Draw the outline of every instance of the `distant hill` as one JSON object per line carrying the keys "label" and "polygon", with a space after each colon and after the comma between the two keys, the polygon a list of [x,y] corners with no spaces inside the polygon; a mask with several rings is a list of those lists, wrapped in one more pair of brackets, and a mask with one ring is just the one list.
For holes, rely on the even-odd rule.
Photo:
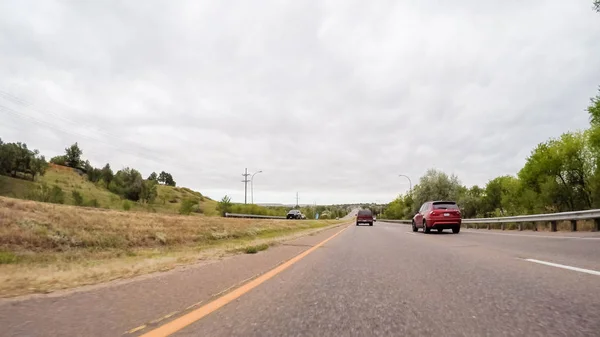
{"label": "distant hill", "polygon": [[101,208],[123,210],[125,202],[129,204],[131,210],[167,213],[177,213],[183,200],[188,199],[198,200],[201,213],[211,216],[217,215],[216,207],[218,203],[196,191],[183,187],[176,187],[161,185],[157,186],[157,197],[152,203],[146,204],[124,200],[119,196],[113,193],[100,184],[94,184],[71,168],[58,165],[51,164],[43,177],[39,175],[35,181],[25,180],[0,175],[0,195],[14,198],[27,199],[44,184],[51,188],[57,185],[64,193],[64,204],[76,205],[72,195],[72,191],[78,191],[83,197],[84,205],[90,205],[94,204]]}

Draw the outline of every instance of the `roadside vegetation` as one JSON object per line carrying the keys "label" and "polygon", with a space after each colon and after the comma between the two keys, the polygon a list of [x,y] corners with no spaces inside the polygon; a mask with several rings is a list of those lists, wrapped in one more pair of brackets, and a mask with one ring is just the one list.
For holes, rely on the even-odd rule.
{"label": "roadside vegetation", "polygon": [[0,297],[39,292],[45,292],[88,284],[93,284],[172,268],[177,265],[194,262],[204,258],[215,258],[224,254],[245,253],[251,254],[268,248],[270,244],[290,235],[297,235],[342,223],[342,221],[303,220],[237,219],[142,212],[130,212],[45,203],[0,197]]}
{"label": "roadside vegetation", "polygon": [[94,167],[86,160],[82,160],[83,152],[76,143],[65,149],[65,155],[53,157],[49,162],[36,150],[30,150],[25,143],[4,143],[0,138],[0,195],[15,198],[60,204],[131,211],[141,211],[165,213],[217,215],[217,202],[196,191],[183,187],[177,187],[172,175],[163,171],[159,173],[153,172],[145,180],[139,171],[132,168],[125,168],[114,173],[108,163],[101,168]]}
{"label": "roadside vegetation", "polygon": [[[127,167],[114,173],[109,163],[101,167],[95,167],[87,160],[83,160],[83,151],[76,142],[65,149],[65,154],[51,158],[49,162],[36,150],[30,150],[25,143],[4,143],[0,138],[0,195],[15,198],[60,204],[130,211],[142,211],[188,215],[202,214],[210,216],[223,215],[228,212],[233,213],[278,216],[285,216],[290,208],[284,206],[268,207],[252,204],[233,204],[227,195],[218,203],[198,192],[184,187],[178,187],[172,175],[166,171],[152,172],[145,180],[140,172],[133,168]],[[315,219],[317,212],[320,218],[331,219],[344,216],[351,210],[347,206],[306,206],[297,208],[310,219]]]}
{"label": "roadside vegetation", "polygon": [[[226,196],[220,200],[217,209],[222,216],[226,213],[249,214],[257,215],[280,216],[286,216],[291,207],[283,206],[271,206],[267,207],[254,204],[233,204],[228,196]],[[299,210],[309,219],[315,219],[317,214],[319,214],[319,219],[330,219],[341,218],[345,216],[350,212],[352,208],[346,205],[320,205],[314,206],[293,207]]]}
{"label": "roadside vegetation", "polygon": [[587,111],[590,117],[590,129],[565,133],[558,137],[539,144],[531,153],[522,169],[515,175],[500,176],[490,180],[485,186],[463,186],[457,176],[432,169],[425,174],[411,192],[401,195],[384,207],[382,216],[389,219],[411,219],[424,201],[431,200],[456,200],[463,211],[464,218],[505,216],[582,210],[600,208],[600,90],[598,95],[592,99]]}

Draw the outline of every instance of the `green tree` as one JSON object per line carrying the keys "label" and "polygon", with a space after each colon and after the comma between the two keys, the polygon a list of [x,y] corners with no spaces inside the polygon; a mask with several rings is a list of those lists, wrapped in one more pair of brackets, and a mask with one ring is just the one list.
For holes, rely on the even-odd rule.
{"label": "green tree", "polygon": [[231,200],[229,196],[225,195],[217,205],[217,211],[222,215],[220,216],[225,216],[225,213],[229,213],[231,211],[232,205],[232,204]]}
{"label": "green tree", "polygon": [[165,181],[165,185],[170,186],[176,187],[176,183],[173,178],[171,174],[169,173],[168,172]]}
{"label": "green tree", "polygon": [[79,147],[77,142],[65,149],[66,163],[69,167],[77,168],[81,166],[81,157],[83,153],[81,149]]}
{"label": "green tree", "polygon": [[128,167],[118,171],[115,175],[108,188],[113,192],[127,199],[134,201],[138,201],[140,198],[143,186],[143,180],[141,174],[136,170]]}
{"label": "green tree", "polygon": [[463,188],[455,175],[450,175],[450,176],[443,172],[435,169],[429,169],[414,188],[411,195],[414,202],[412,204],[412,214],[416,213],[422,204],[427,201],[434,200],[450,200],[457,201]]}
{"label": "green tree", "polygon": [[157,196],[157,182],[154,180],[145,180],[142,184],[142,189],[140,194],[140,198],[143,202],[150,203],[154,201]]}
{"label": "green tree", "polygon": [[167,173],[165,171],[161,171],[159,175],[158,174],[158,179],[157,179],[159,183],[165,184],[167,177]]}
{"label": "green tree", "polygon": [[485,191],[477,185],[473,186],[462,194],[457,202],[461,209],[463,218],[473,218],[479,216],[483,216],[484,210],[483,201],[482,201]]}
{"label": "green tree", "polygon": [[591,208],[594,203],[595,173],[596,161],[589,141],[591,132],[564,133],[559,139],[552,139],[538,145],[527,159],[525,166],[520,170],[518,175],[525,187],[536,193],[539,197],[537,211],[571,211]]}
{"label": "green tree", "polygon": [[106,183],[106,187],[109,188],[109,186],[114,176],[113,172],[109,164],[108,163],[102,168],[101,172],[102,180]]}
{"label": "green tree", "polygon": [[594,0],[593,4],[594,8],[594,10],[600,13],[600,0]]}
{"label": "green tree", "polygon": [[43,155],[35,159],[32,162],[32,166],[31,168],[34,174],[31,178],[35,178],[36,175],[43,176],[48,168],[48,164],[44,156]]}
{"label": "green tree", "polygon": [[47,167],[47,163],[44,156],[40,156],[38,150],[30,150],[25,143],[6,143],[2,142],[0,145],[0,174],[7,175],[19,178],[25,178],[29,175],[33,181],[37,175],[43,175],[45,172]]}
{"label": "green tree", "polygon": [[152,172],[147,179],[148,180],[150,180],[158,182],[158,176],[156,172]]}
{"label": "green tree", "polygon": [[95,168],[90,164],[89,160],[86,160],[86,161],[83,166],[89,181],[94,182],[94,183],[99,181],[102,177],[102,170]]}
{"label": "green tree", "polygon": [[67,166],[67,157],[64,155],[60,155],[58,156],[52,157],[50,160],[50,162],[54,164],[63,166]]}

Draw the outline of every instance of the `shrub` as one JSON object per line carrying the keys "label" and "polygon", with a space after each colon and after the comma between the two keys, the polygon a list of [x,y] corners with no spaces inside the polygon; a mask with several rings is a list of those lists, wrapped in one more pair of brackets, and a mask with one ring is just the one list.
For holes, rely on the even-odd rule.
{"label": "shrub", "polygon": [[225,195],[218,204],[217,207],[217,209],[221,215],[221,216],[225,216],[225,213],[227,213],[231,211],[232,205],[230,197],[229,197],[226,195]]}
{"label": "shrub", "polygon": [[32,200],[44,202],[58,203],[60,204],[64,203],[64,193],[61,188],[55,185],[50,189],[47,184],[43,183],[38,186],[38,188],[32,191],[28,194],[26,196],[27,199]]}
{"label": "shrub", "polygon": [[189,215],[195,208],[198,204],[197,200],[191,199],[184,199],[181,204],[179,211],[179,213],[185,215]]}
{"label": "shrub", "polygon": [[131,204],[128,200],[124,200],[122,206],[125,211],[129,211],[131,208]]}
{"label": "shrub", "polygon": [[94,198],[94,199],[89,200],[91,201],[86,202],[86,206],[91,207],[99,208],[100,206],[98,200]]}
{"label": "shrub", "polygon": [[49,202],[54,203],[63,204],[64,202],[65,196],[63,191],[59,186],[55,185],[54,185],[50,191],[50,195]]}
{"label": "shrub", "polygon": [[84,204],[83,196],[77,191],[73,190],[72,192],[72,196],[74,203],[74,205],[81,206]]}
{"label": "shrub", "polygon": [[249,246],[244,249],[245,253],[248,254],[254,254],[260,251],[262,251],[268,249],[269,246],[266,244],[262,244],[254,246]]}

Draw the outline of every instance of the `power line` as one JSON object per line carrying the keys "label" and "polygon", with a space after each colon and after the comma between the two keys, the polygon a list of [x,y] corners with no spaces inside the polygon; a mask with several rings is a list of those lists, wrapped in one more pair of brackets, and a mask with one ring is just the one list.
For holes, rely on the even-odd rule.
{"label": "power line", "polygon": [[36,123],[43,126],[49,127],[56,130],[70,135],[84,138],[102,143],[112,147],[116,150],[121,152],[148,160],[152,161],[158,164],[163,164],[163,163],[151,157],[140,156],[140,154],[123,148],[115,145],[96,138],[90,137],[90,136],[64,129],[48,122],[31,116],[26,114],[21,113],[15,110],[0,104],[0,110],[11,114],[19,118],[23,119],[27,119]]}
{"label": "power line", "polygon": [[[54,112],[49,110],[42,111],[35,108],[36,104],[26,100],[11,93],[0,89],[0,97],[11,102],[28,108],[33,111],[37,112],[43,115],[47,115],[49,114],[61,120],[79,127],[83,127],[91,129],[96,132],[102,134],[111,138],[118,139],[124,142],[128,143],[132,143],[131,141],[124,139],[119,136],[112,134],[101,129],[93,125],[87,124],[72,120]],[[139,144],[133,144],[138,148],[148,152],[153,153],[154,151],[143,146]],[[53,100],[49,99],[51,101],[57,104],[62,104]],[[30,117],[32,117],[28,115],[24,114]]]}

